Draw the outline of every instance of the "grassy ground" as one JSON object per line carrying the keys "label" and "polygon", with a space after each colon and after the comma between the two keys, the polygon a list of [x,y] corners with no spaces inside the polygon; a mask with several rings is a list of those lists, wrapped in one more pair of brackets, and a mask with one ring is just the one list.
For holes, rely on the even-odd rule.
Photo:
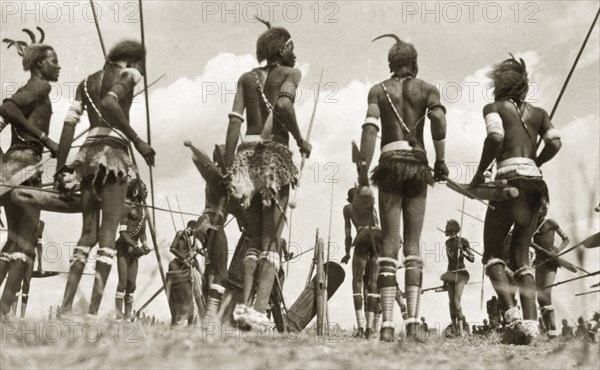
{"label": "grassy ground", "polygon": [[464,369],[479,368],[516,369],[600,368],[599,344],[588,344],[578,341],[569,342],[540,340],[530,346],[510,346],[497,344],[497,338],[474,337],[450,340],[431,335],[426,344],[411,344],[400,341],[393,343],[353,339],[348,332],[338,332],[324,338],[315,336],[311,329],[300,334],[283,336],[277,333],[242,332],[232,328],[218,332],[212,327],[205,329],[180,327],[173,329],[163,325],[153,326],[105,322],[97,323],[89,322],[27,321],[0,324],[0,368],[111,368],[213,368],[260,369],[273,368],[294,369],[298,368],[321,369],[325,368],[352,369],[456,368]]}

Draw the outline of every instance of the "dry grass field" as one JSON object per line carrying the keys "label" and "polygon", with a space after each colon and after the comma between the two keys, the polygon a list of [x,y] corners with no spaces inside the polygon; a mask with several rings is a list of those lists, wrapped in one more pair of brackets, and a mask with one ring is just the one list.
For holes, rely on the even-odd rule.
{"label": "dry grass field", "polygon": [[214,328],[153,326],[105,321],[101,322],[19,321],[1,324],[0,369],[20,368],[31,369],[76,368],[80,369],[153,368],[281,369],[366,369],[448,368],[467,369],[483,368],[506,369],[541,369],[600,368],[600,351],[597,343],[540,339],[530,346],[500,345],[496,336],[486,337],[475,336],[462,339],[445,339],[431,334],[425,344],[407,343],[401,340],[394,343],[380,343],[376,340],[369,341],[352,338],[351,333],[342,331],[333,333],[326,337],[317,337],[311,329],[298,334],[243,332],[230,327],[219,331]]}

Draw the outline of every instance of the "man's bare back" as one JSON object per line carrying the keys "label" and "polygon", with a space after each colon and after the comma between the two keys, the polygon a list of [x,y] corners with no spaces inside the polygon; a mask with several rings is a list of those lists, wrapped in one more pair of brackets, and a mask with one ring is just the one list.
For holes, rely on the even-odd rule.
{"label": "man's bare back", "polygon": [[434,86],[420,79],[409,77],[401,78],[393,77],[383,82],[383,84],[396,109],[410,133],[410,136],[403,130],[402,126],[389,102],[384,90],[381,84],[374,85],[369,92],[368,100],[369,104],[378,104],[381,113],[382,137],[381,146],[385,145],[391,142],[403,140],[406,141],[414,141],[410,138],[416,138],[423,147],[424,145],[423,132],[426,110],[431,108],[436,105],[440,105],[439,93]]}
{"label": "man's bare back", "polygon": [[264,122],[263,114],[260,108],[261,105],[264,105],[262,97],[257,87],[257,78],[262,87],[264,86],[266,77],[266,69],[261,67],[245,73],[241,76],[238,82],[238,94],[236,94],[236,101],[234,102],[233,111],[242,114],[246,108],[246,125],[247,123],[246,135],[261,135]]}
{"label": "man's bare back", "polygon": [[[521,103],[519,107],[509,99],[505,99],[486,105],[483,111],[484,116],[495,112],[499,114],[502,120],[505,132],[505,137],[509,137],[513,140],[505,140],[497,157],[498,163],[509,158],[520,157],[534,159],[536,158],[536,142],[538,135],[542,135],[551,128],[551,124],[548,115],[545,110],[533,106],[525,102]],[[520,114],[522,114],[523,122],[521,121]],[[524,122],[527,126],[527,130],[525,129]]]}

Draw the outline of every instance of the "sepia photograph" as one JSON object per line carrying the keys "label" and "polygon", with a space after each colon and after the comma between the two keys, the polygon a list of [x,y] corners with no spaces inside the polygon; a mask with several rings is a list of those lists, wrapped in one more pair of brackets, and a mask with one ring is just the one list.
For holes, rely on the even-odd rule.
{"label": "sepia photograph", "polygon": [[0,369],[599,369],[600,361],[600,0],[391,1],[343,0],[250,1],[153,0],[0,0]]}

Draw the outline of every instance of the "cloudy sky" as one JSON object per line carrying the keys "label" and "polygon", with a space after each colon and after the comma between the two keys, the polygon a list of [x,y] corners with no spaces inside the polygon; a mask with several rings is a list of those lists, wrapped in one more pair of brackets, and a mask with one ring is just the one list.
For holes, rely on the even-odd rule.
{"label": "cloudy sky", "polygon": [[[350,157],[350,141],[359,139],[366,108],[367,89],[388,76],[387,55],[392,39],[369,42],[383,33],[394,33],[415,45],[419,54],[419,77],[438,86],[448,111],[447,160],[455,180],[468,183],[479,158],[485,131],[480,109],[492,99],[486,74],[492,64],[507,58],[509,52],[526,59],[532,85],[527,100],[550,111],[598,7],[598,1],[506,2],[368,2],[352,1],[310,2],[258,2],[144,1],[149,80],[167,74],[150,92],[151,143],[157,152],[154,180],[157,206],[167,208],[167,197],[174,208],[176,195],[184,211],[200,213],[204,203],[204,183],[191,162],[189,150],[181,144],[186,139],[208,152],[224,140],[238,75],[258,65],[255,58],[255,41],[265,27],[253,19],[255,13],[289,30],[294,40],[298,65],[303,74],[296,110],[303,133],[307,130],[320,72],[325,71],[312,135],[313,153],[304,170],[291,229],[291,238],[296,254],[313,246],[316,229],[332,242],[331,260],[339,260],[343,254],[343,227],[342,212],[348,187],[355,183],[355,170]],[[599,202],[599,33],[597,24],[553,120],[563,137],[563,148],[557,158],[542,168],[551,193],[550,214],[576,242],[599,229],[598,214],[589,211]],[[52,91],[54,113],[49,136],[57,141],[77,82],[103,66],[102,53],[88,2],[1,2],[0,37],[27,39],[20,29],[41,26],[58,54],[62,68],[60,80]],[[442,227],[449,218],[461,219],[462,197],[440,184],[430,190],[421,252],[426,260],[424,287],[440,286],[439,276],[445,270],[444,237],[435,227]],[[122,38],[140,38],[139,12],[135,1],[97,1],[100,26],[108,48]],[[55,247],[47,248],[48,260],[54,261],[53,268],[67,270],[68,247],[78,240],[81,223],[79,215],[42,214],[47,224],[44,242],[62,245],[59,257]],[[586,291],[593,280],[557,287],[554,294],[559,317],[588,315],[599,308],[599,295],[576,297],[572,294]],[[64,288],[63,278],[33,281],[30,314],[45,317],[48,305],[60,304]],[[8,97],[28,78],[15,51],[3,49],[1,63],[2,98]],[[351,293],[351,270],[346,266],[346,281],[330,302],[331,319],[346,327],[355,325]],[[311,252],[291,263],[284,293],[289,307],[301,292],[308,272]],[[144,302],[160,284],[153,255],[142,258],[136,302]],[[425,293],[421,311],[433,324],[449,322],[446,294]],[[168,247],[175,231],[169,213],[158,212],[156,223],[164,265],[169,259]],[[486,313],[479,308],[480,284],[467,287],[462,301],[468,321],[480,321]],[[482,251],[482,223],[465,215],[462,234]],[[141,95],[132,108],[132,125],[142,137],[146,137],[144,101]],[[578,257],[573,253],[566,258],[596,272],[600,259],[597,249]],[[101,311],[112,312],[116,272],[110,277]],[[486,207],[467,199],[464,211],[483,219]],[[162,296],[148,310],[167,319],[167,302]],[[469,267],[472,283],[481,281],[482,265],[479,259]],[[233,222],[227,229],[231,254],[240,234]],[[89,298],[92,277],[82,280],[82,289]],[[431,162],[434,158],[430,135],[425,136]],[[486,301],[494,293],[488,281],[484,285]],[[333,221],[328,232],[333,178]],[[9,148],[9,133],[1,135],[3,149]],[[558,279],[570,278],[572,274],[560,270]],[[174,221],[180,229],[183,220],[175,214]],[[298,149],[293,146],[295,159],[299,161]],[[85,118],[77,130],[87,127]],[[397,275],[403,286],[403,270]]]}

